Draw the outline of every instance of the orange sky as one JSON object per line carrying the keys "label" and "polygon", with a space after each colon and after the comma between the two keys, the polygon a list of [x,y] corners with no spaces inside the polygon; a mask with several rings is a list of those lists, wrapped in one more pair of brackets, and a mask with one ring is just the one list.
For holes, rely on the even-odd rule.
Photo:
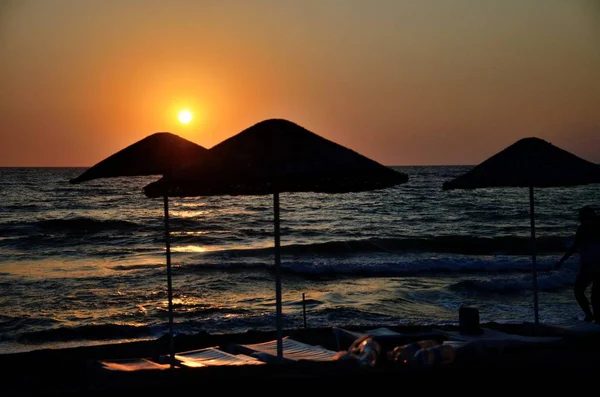
{"label": "orange sky", "polygon": [[[273,117],[288,119],[386,165],[476,164],[524,136],[538,136],[589,160],[600,163],[600,0],[427,0],[413,1],[391,0],[187,0],[0,0],[0,166],[89,166],[155,131],[171,131],[208,148],[261,120]],[[177,111],[188,107],[196,117],[187,127],[177,122]]]}

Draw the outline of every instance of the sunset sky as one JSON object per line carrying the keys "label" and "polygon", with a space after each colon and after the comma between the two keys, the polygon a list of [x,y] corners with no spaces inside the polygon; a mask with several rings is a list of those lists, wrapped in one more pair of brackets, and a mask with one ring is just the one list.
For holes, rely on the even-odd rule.
{"label": "sunset sky", "polygon": [[[170,131],[208,148],[266,118],[285,118],[386,165],[476,164],[525,136],[539,136],[590,161],[600,162],[600,0],[217,0],[0,0],[0,166],[90,166],[137,140],[158,131]],[[182,125],[177,115],[186,108],[194,115],[190,123]]]}

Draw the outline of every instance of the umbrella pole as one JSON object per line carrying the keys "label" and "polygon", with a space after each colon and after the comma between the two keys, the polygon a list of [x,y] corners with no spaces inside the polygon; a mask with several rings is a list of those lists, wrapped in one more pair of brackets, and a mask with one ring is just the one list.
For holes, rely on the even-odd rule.
{"label": "umbrella pole", "polygon": [[532,184],[529,188],[530,204],[531,233],[531,239],[532,261],[533,284],[534,298],[534,306],[535,324],[538,325],[539,323],[538,290],[537,274],[536,261],[536,244],[535,229],[534,196],[534,190]]}
{"label": "umbrella pole", "polygon": [[175,362],[174,355],[174,343],[173,320],[172,290],[171,271],[171,263],[170,240],[169,215],[168,210],[168,196],[164,195],[164,208],[165,230],[166,257],[167,269],[168,298],[169,329],[169,344],[171,368],[173,367]]}
{"label": "umbrella pole", "polygon": [[280,228],[279,205],[279,192],[274,192],[274,227],[275,249],[275,268],[276,290],[276,317],[277,339],[277,355],[279,359],[283,358],[282,333],[282,309],[281,286],[281,271],[280,248]]}

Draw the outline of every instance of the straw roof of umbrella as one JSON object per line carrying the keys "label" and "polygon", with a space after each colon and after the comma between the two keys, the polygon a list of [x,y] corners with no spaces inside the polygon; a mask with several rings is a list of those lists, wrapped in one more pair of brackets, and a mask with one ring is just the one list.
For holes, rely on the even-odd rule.
{"label": "straw roof of umbrella", "polygon": [[520,140],[494,155],[462,175],[443,184],[443,190],[462,189],[470,189],[500,187],[529,187],[530,214],[532,251],[532,264],[535,323],[539,324],[538,293],[535,236],[535,217],[534,188],[564,187],[596,183],[600,183],[600,166],[579,157],[544,140],[534,137],[528,137]]}
{"label": "straw roof of umbrella", "polygon": [[101,161],[87,170],[77,177],[69,181],[75,184],[99,178],[104,178],[132,176],[162,175],[176,166],[192,162],[205,155],[207,149],[190,141],[168,132],[159,132],[148,136],[143,139],[132,144]]}
{"label": "straw roof of umbrella", "polygon": [[[178,166],[191,163],[206,155],[207,149],[190,141],[173,134],[165,132],[160,132],[148,136],[115,153],[91,167],[75,178],[71,179],[70,183],[76,184],[99,178],[127,177],[157,175],[162,175]],[[170,347],[171,365],[175,363],[174,357],[175,353],[174,346],[172,291],[168,205],[168,198],[164,196],[164,209],[167,277]]]}
{"label": "straw roof of umbrella", "polygon": [[542,139],[534,137],[521,139],[510,146],[494,155],[464,174],[443,184],[443,189],[470,189],[492,187],[550,187],[571,186],[595,183],[600,183],[600,166],[579,157]]}
{"label": "straw roof of umbrella", "polygon": [[208,154],[191,166],[180,167],[172,172],[166,173],[164,177],[144,188],[146,195],[150,197],[162,196],[166,191],[168,196],[253,195],[261,195],[286,192],[304,192],[337,193],[366,191],[385,188],[407,182],[408,176],[376,162],[352,150],[324,138],[290,121],[282,119],[269,119],[256,124],[210,149]]}

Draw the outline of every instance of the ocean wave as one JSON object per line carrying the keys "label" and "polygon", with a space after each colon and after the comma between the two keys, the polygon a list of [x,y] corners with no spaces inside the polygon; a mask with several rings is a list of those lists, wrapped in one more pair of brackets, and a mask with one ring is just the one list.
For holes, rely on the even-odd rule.
{"label": "ocean wave", "polygon": [[[432,258],[393,262],[369,263],[365,262],[361,263],[351,262],[347,263],[325,264],[314,263],[310,264],[282,264],[282,271],[300,275],[313,276],[337,276],[341,275],[355,277],[382,277],[405,276],[441,273],[477,273],[526,272],[530,271],[531,264],[529,261],[521,260],[514,261],[498,259],[456,258],[430,259]],[[552,264],[539,264],[539,268],[549,268]]]}
{"label": "ocean wave", "polygon": [[140,227],[135,223],[130,221],[118,220],[102,220],[86,217],[76,217],[74,218],[40,220],[36,222],[36,226],[41,229],[57,231],[82,231],[89,232],[111,230],[123,230],[134,229]]}
{"label": "ocean wave", "polygon": [[165,264],[161,263],[156,263],[158,264],[145,264],[123,265],[116,265],[111,267],[111,269],[118,271],[129,271],[136,270],[157,269],[161,269],[165,267]]}
{"label": "ocean wave", "polygon": [[374,313],[356,308],[340,307],[332,308],[334,307],[330,307],[317,310],[313,310],[313,314],[315,314],[331,323],[354,325],[360,326],[374,323],[389,322],[391,323],[394,318],[393,316]]}
{"label": "ocean wave", "polygon": [[[439,236],[412,238],[384,238],[312,244],[308,246],[289,246],[284,248],[285,252],[301,252],[307,250],[313,252],[379,251],[388,252],[398,251],[403,252],[426,252],[474,255],[500,254],[509,255],[527,255],[531,253],[531,240],[527,237],[510,236],[490,237],[478,237],[466,235],[451,235],[447,236]],[[540,237],[535,240],[537,253],[560,252],[565,250],[565,239],[560,237]]]}
{"label": "ocean wave", "polygon": [[[531,275],[526,276],[522,276],[501,278],[464,280],[451,285],[449,288],[455,291],[473,292],[494,293],[503,294],[516,293],[526,291],[533,291],[533,279]],[[557,272],[549,274],[538,274],[537,280],[538,286],[538,291],[553,292],[572,286],[575,278],[574,273]]]}
{"label": "ocean wave", "polygon": [[33,343],[81,340],[104,340],[130,338],[139,338],[157,336],[157,332],[155,328],[151,326],[139,326],[119,324],[104,324],[100,325],[86,325],[74,327],[63,327],[22,333],[18,338],[19,342],[26,343],[26,342]]}
{"label": "ocean wave", "polygon": [[30,211],[35,212],[39,210],[44,210],[48,208],[45,206],[41,206],[38,204],[23,203],[19,203],[17,204],[9,204],[4,206],[5,210],[10,212],[15,211]]}
{"label": "ocean wave", "polygon": [[[527,256],[470,256],[450,255],[442,256],[420,255],[400,255],[396,256],[386,255],[357,255],[342,257],[316,258],[312,260],[303,260],[282,258],[281,269],[283,273],[308,278],[351,277],[383,277],[424,275],[474,273],[514,273],[531,272],[531,259]],[[274,261],[265,262],[256,260],[235,261],[231,259],[226,260],[183,265],[179,270],[183,272],[214,271],[274,271]],[[537,267],[540,271],[550,270],[557,258],[538,257]]]}
{"label": "ocean wave", "polygon": [[[355,253],[370,253],[374,252],[391,253],[418,252],[443,253],[470,255],[531,255],[531,241],[530,237],[510,236],[488,237],[478,237],[466,235],[449,235],[444,236],[393,238],[377,238],[331,241],[307,244],[296,244],[282,245],[280,250],[282,254],[293,255],[312,254],[329,255]],[[571,237],[552,236],[544,236],[536,238],[536,250],[537,254],[560,253],[566,251]],[[272,247],[266,248],[236,249],[227,250],[227,254],[238,256],[258,254],[270,254],[274,251]]]}
{"label": "ocean wave", "polygon": [[[187,305],[182,305],[174,304],[173,309],[177,314],[178,318],[195,318],[214,315],[224,315],[222,316],[241,315],[251,313],[251,311],[246,309],[217,306],[203,306],[191,307]],[[158,307],[157,310],[164,313],[168,312],[167,308]]]}
{"label": "ocean wave", "polygon": [[307,305],[309,306],[320,305],[326,302],[320,300],[314,299],[305,299],[304,301],[300,300],[290,302],[289,305],[294,306]]}
{"label": "ocean wave", "polygon": [[[196,318],[190,319],[183,319],[177,323],[178,330],[178,334],[192,334],[200,332],[206,332],[218,334],[225,332],[240,332],[273,330],[275,321],[273,312],[259,313],[261,314],[249,313],[223,316],[217,315],[211,316],[207,316],[201,319]],[[283,321],[284,328],[297,326],[297,323],[290,321],[288,317],[284,316]]]}
{"label": "ocean wave", "polygon": [[5,335],[21,328],[28,327],[44,327],[51,326],[57,323],[57,321],[52,319],[46,318],[20,317],[11,316],[5,315],[0,315],[0,335],[6,336]]}

